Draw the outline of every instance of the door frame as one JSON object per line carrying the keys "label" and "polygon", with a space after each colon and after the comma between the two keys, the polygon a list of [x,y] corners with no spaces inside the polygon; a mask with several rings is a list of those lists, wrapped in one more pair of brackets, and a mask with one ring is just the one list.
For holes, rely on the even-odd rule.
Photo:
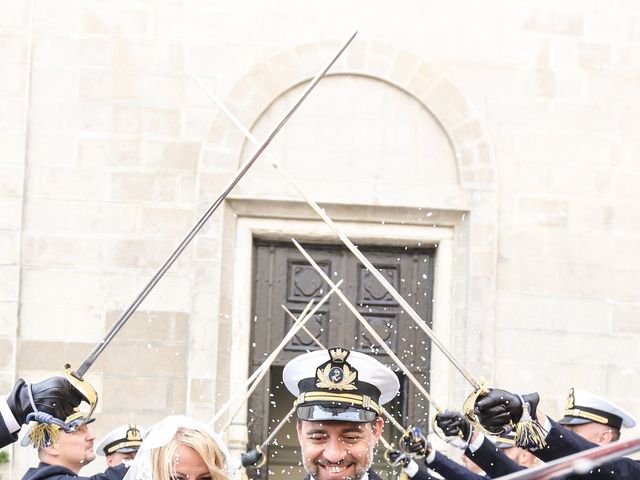
{"label": "door frame", "polygon": [[[234,352],[234,361],[230,364],[231,396],[242,383],[238,379],[247,379],[250,366],[249,353],[251,333],[251,317],[253,290],[253,238],[290,241],[292,237],[301,242],[328,243],[341,243],[325,223],[316,217],[305,204],[298,202],[264,201],[251,199],[231,199],[227,201],[225,216],[227,225],[234,228],[224,251],[224,257],[230,260],[227,266],[230,276],[226,277],[231,283],[228,287],[229,301],[233,318],[230,349]],[[413,246],[435,247],[432,328],[437,336],[453,350],[452,328],[454,315],[454,264],[455,230],[467,212],[450,210],[437,212],[438,223],[428,224],[405,223],[403,219],[411,209],[403,209],[367,206],[365,211],[360,207],[349,205],[329,205],[324,204],[328,213],[343,232],[358,245]],[[442,404],[448,404],[452,393],[451,378],[453,368],[442,353],[431,355],[430,394]],[[244,451],[247,442],[246,425],[246,408],[236,415],[228,435],[228,444],[232,450]]]}

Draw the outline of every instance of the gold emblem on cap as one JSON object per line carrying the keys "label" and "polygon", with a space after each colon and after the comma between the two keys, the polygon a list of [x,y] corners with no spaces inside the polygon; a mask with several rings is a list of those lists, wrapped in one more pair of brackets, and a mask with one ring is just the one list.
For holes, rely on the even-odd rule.
{"label": "gold emblem on cap", "polygon": [[129,441],[141,441],[142,439],[141,434],[138,428],[134,425],[129,425],[129,428],[126,433],[126,440]]}
{"label": "gold emblem on cap", "polygon": [[334,363],[343,363],[350,352],[346,350],[339,348],[333,348],[328,351],[331,357],[331,358]]}
{"label": "gold emblem on cap", "polygon": [[571,387],[567,398],[565,409],[567,411],[573,410],[575,407],[575,402],[574,389],[575,388]]}
{"label": "gold emblem on cap", "polygon": [[324,369],[318,368],[317,371],[317,379],[316,386],[319,388],[323,388],[333,390],[356,390],[357,387],[354,384],[357,376],[356,372],[352,372],[348,365],[345,364],[342,368],[327,364]]}
{"label": "gold emblem on cap", "polygon": [[352,368],[346,360],[350,353],[348,350],[337,347],[333,347],[328,350],[330,360],[318,368],[316,374],[316,386],[319,388],[333,390],[356,390],[357,388],[355,384],[358,376],[357,370]]}

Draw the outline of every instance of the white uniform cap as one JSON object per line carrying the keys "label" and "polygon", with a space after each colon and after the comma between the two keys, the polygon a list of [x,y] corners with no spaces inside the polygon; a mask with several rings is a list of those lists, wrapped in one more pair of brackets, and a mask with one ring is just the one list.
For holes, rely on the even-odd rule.
{"label": "white uniform cap", "polygon": [[328,350],[319,350],[307,353],[293,359],[283,369],[283,380],[288,390],[296,397],[297,414],[299,419],[314,421],[327,420],[361,422],[371,421],[381,413],[380,406],[389,402],[399,393],[399,382],[396,374],[373,357],[359,352],[354,352],[341,348],[332,348]]}
{"label": "white uniform cap", "polygon": [[622,427],[631,428],[636,425],[636,421],[632,415],[617,405],[599,396],[587,391],[579,389],[571,388],[567,400],[564,416],[558,423],[565,425],[577,425],[592,422],[610,426],[617,429]]}
{"label": "white uniform cap", "polygon": [[103,456],[109,455],[117,452],[126,453],[137,451],[142,443],[145,432],[144,428],[139,425],[132,424],[130,425],[122,425],[109,432],[98,444],[95,448],[96,454]]}

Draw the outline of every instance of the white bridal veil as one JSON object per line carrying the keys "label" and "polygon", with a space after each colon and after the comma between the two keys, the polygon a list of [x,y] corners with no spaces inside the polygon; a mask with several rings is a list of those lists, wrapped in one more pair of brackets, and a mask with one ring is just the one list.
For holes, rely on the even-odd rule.
{"label": "white bridal veil", "polygon": [[173,415],[165,418],[148,429],[141,446],[135,458],[131,463],[128,471],[123,480],[153,480],[152,450],[167,445],[179,429],[184,428],[198,430],[207,434],[216,442],[223,454],[225,459],[225,469],[231,474],[231,463],[229,453],[225,445],[220,438],[209,425],[186,416],[178,415]]}

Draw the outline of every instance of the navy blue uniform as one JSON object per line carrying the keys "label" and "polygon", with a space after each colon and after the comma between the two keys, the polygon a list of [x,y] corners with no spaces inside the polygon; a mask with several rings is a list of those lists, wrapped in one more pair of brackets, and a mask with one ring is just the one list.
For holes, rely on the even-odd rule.
{"label": "navy blue uniform", "polygon": [[[552,427],[546,439],[548,447],[532,453],[545,462],[553,460],[598,446],[575,433],[563,427],[551,419]],[[619,479],[620,480],[640,479],[640,462],[638,461],[623,457],[604,464],[596,469],[588,475],[580,476],[575,476],[575,478],[583,478],[591,480]]]}
{"label": "navy blue uniform", "polygon": [[66,480],[70,479],[83,480],[122,480],[128,470],[124,463],[115,467],[109,467],[105,472],[89,477],[82,477],[63,466],[51,465],[44,463],[40,463],[37,467],[29,469],[21,480]]}
{"label": "navy blue uniform", "polygon": [[480,447],[474,453],[467,449],[464,454],[493,478],[497,478],[518,471],[526,469],[512,460],[490,441],[485,437]]}

